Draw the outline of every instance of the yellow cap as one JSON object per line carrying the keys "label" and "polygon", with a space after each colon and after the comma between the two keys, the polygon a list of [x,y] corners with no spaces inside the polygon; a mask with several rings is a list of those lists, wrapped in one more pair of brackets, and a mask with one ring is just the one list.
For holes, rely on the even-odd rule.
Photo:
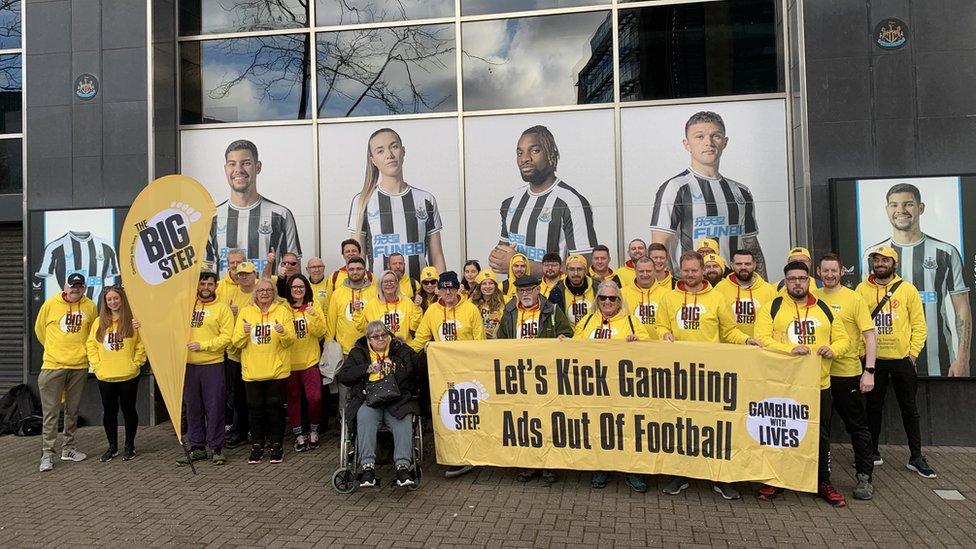
{"label": "yellow cap", "polygon": [[812,261],[812,256],[807,248],[797,246],[791,249],[788,253],[787,257],[787,261],[789,261],[791,257],[801,255],[806,257]]}
{"label": "yellow cap", "polygon": [[715,254],[705,254],[702,261],[706,264],[712,262],[719,264],[720,269],[724,271],[725,267],[725,262],[722,256]]}
{"label": "yellow cap", "polygon": [[587,266],[587,262],[586,258],[582,255],[578,254],[571,254],[566,260],[565,264],[566,264],[567,268],[571,262],[580,262],[585,269]]}
{"label": "yellow cap", "polygon": [[875,255],[879,255],[890,258],[896,262],[899,260],[898,254],[896,250],[889,246],[881,246],[874,249],[869,252],[869,257]]}
{"label": "yellow cap", "polygon": [[714,253],[718,253],[720,251],[718,243],[716,240],[708,238],[703,238],[698,240],[695,246],[695,251],[705,248],[711,249]]}
{"label": "yellow cap", "polygon": [[252,273],[256,272],[256,266],[252,262],[246,261],[239,264],[236,269],[236,273]]}
{"label": "yellow cap", "polygon": [[497,278],[494,272],[488,269],[482,271],[476,276],[475,283],[479,285],[486,280],[493,280],[497,285]]}
{"label": "yellow cap", "polygon": [[439,279],[439,274],[436,268],[432,266],[427,266],[422,269],[420,277],[420,281],[422,282],[426,280],[435,280],[435,281]]}

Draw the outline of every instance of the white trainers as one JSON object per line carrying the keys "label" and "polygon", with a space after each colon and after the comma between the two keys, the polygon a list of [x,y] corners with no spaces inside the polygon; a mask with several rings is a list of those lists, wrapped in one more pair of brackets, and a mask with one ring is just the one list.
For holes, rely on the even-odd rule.
{"label": "white trainers", "polygon": [[40,461],[39,472],[45,472],[53,470],[54,466],[53,461],[53,456],[48,454],[44,454]]}
{"label": "white trainers", "polygon": [[85,453],[81,452],[73,448],[68,449],[63,449],[61,455],[61,461],[70,461],[79,462],[84,460],[88,457]]}

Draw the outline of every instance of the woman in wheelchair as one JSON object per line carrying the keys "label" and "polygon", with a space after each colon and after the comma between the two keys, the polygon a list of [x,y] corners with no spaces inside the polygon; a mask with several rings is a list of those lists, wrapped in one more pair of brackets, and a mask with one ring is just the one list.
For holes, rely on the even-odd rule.
{"label": "woman in wheelchair", "polygon": [[416,397],[416,365],[414,352],[405,344],[392,336],[382,321],[372,321],[367,324],[365,337],[360,338],[337,374],[337,379],[351,389],[345,412],[345,419],[356,418],[356,449],[361,469],[358,479],[359,487],[376,487],[375,462],[377,431],[380,424],[384,423],[393,435],[397,486],[408,487],[417,482],[411,469],[413,436],[412,417],[420,412]]}

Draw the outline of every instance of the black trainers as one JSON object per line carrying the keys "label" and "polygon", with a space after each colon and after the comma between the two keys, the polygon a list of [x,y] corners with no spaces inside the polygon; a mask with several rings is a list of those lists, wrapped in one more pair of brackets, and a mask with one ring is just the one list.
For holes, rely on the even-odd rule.
{"label": "black trainers", "polygon": [[250,454],[248,458],[248,464],[255,464],[260,463],[263,457],[264,451],[262,445],[255,443],[257,444],[252,444]]}
{"label": "black trainers", "polygon": [[414,476],[409,466],[400,464],[396,467],[396,485],[399,487],[408,487],[415,484]]}
{"label": "black trainers", "polygon": [[906,464],[906,468],[917,473],[921,477],[930,479],[938,477],[934,471],[927,463],[924,456],[919,456],[908,460],[910,461]]}
{"label": "black trainers", "polygon": [[224,448],[232,449],[236,448],[240,446],[245,442],[246,442],[245,438],[241,436],[236,433],[233,433],[226,437]]}
{"label": "black trainers", "polygon": [[136,457],[136,453],[133,446],[125,446],[122,457],[122,461],[130,461]]}
{"label": "black trainers", "polygon": [[279,443],[274,443],[271,448],[269,455],[269,462],[273,464],[278,464],[283,462],[283,446]]}
{"label": "black trainers", "polygon": [[182,467],[187,465],[191,462],[194,462],[204,460],[209,457],[205,448],[195,447],[190,450],[189,456],[185,453],[177,459],[177,465]]}
{"label": "black trainers", "polygon": [[378,482],[376,478],[374,469],[372,464],[364,465],[362,470],[358,476],[357,480],[360,487],[373,487],[377,486]]}
{"label": "black trainers", "polygon": [[118,455],[118,451],[117,448],[109,447],[102,455],[99,459],[101,463],[106,463],[111,461],[114,457]]}

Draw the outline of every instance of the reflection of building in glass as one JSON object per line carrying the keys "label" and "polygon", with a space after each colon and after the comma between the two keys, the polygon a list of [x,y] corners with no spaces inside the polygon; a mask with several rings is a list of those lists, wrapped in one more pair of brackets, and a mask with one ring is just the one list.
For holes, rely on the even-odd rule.
{"label": "reflection of building in glass", "polygon": [[590,57],[579,72],[577,84],[577,104],[583,104],[609,102],[613,102],[613,65],[612,32],[611,18],[609,13],[590,39]]}

